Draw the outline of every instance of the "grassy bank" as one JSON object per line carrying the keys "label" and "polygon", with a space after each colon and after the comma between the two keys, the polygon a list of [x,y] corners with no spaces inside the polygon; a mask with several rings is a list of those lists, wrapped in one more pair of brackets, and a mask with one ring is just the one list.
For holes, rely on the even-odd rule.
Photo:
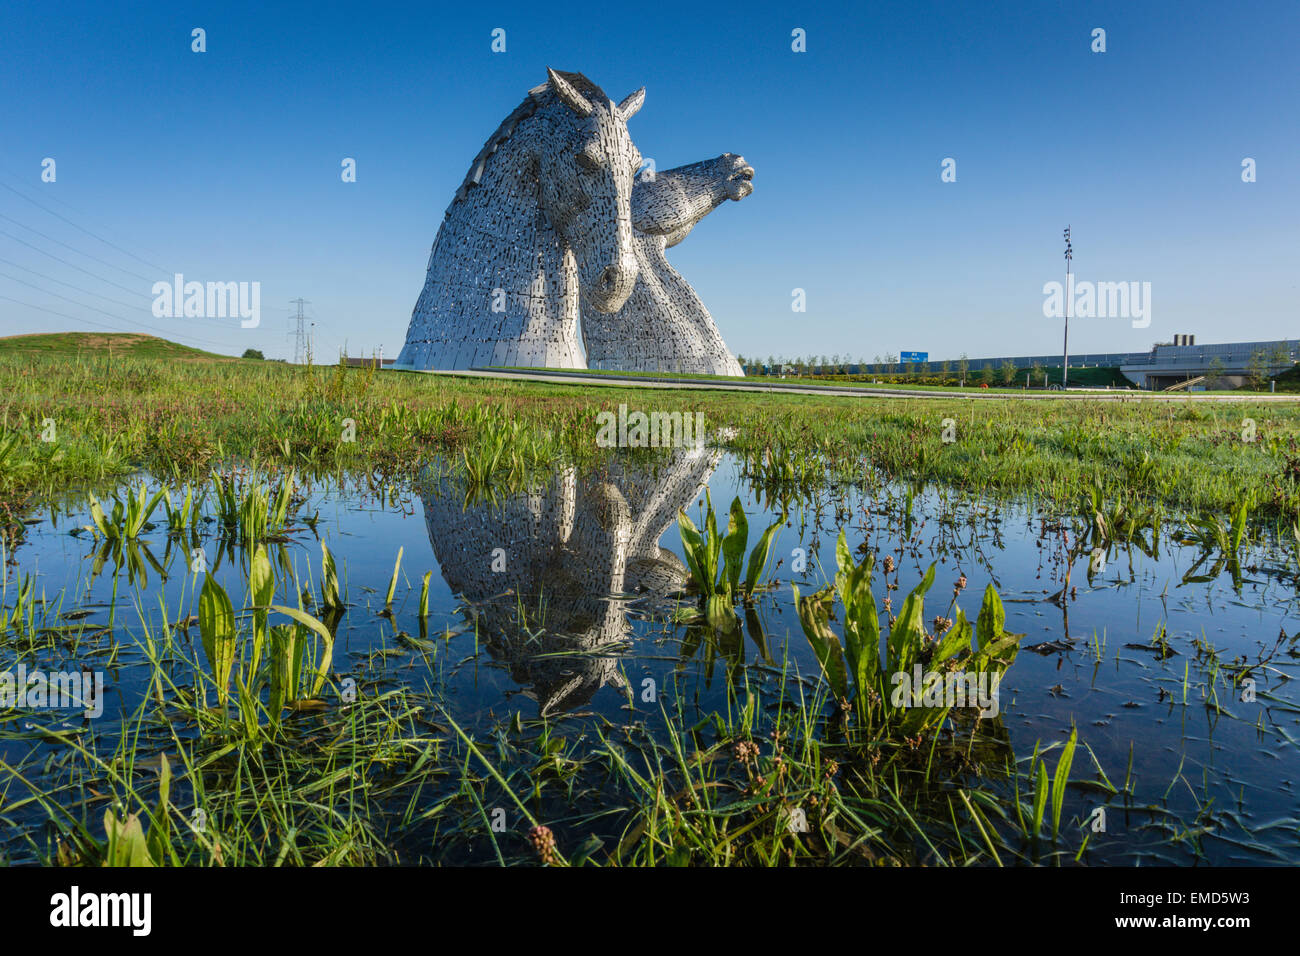
{"label": "grassy bank", "polygon": [[[963,380],[957,373],[867,373],[855,374],[799,372],[791,371],[779,376],[766,374],[751,367],[743,381],[747,384],[834,388],[856,388],[872,390],[887,388],[942,391],[961,390],[976,394],[991,392],[1021,394],[1026,390],[1025,369],[1008,384],[1001,373],[991,378],[977,373],[968,373]],[[734,385],[743,380],[734,376],[693,373],[630,372],[598,369],[561,370],[527,366],[503,366],[500,371],[593,377],[701,382],[715,381]],[[1070,387],[1075,388],[1104,388],[1136,391],[1135,387],[1115,368],[1071,368]],[[1058,367],[1046,369],[1047,384],[1058,385],[1062,383],[1062,370]],[[1034,373],[1033,390],[1044,389],[1043,372]]]}
{"label": "grassy bank", "polygon": [[827,467],[838,480],[857,481],[869,474],[910,480],[947,482],[977,493],[1030,494],[1049,501],[1072,501],[1095,488],[1185,508],[1227,511],[1245,497],[1262,512],[1300,516],[1300,403],[1246,404],[1035,402],[948,399],[926,400],[632,389],[468,379],[334,367],[307,368],[240,360],[180,362],[162,358],[45,351],[0,352],[0,509],[11,519],[46,499],[72,491],[102,488],[141,468],[160,476],[202,477],[215,467],[244,462],[309,471],[352,470],[394,479],[411,474],[437,456],[455,457],[472,475],[522,471],[531,462],[596,459],[596,412],[626,403],[632,410],[703,411],[710,431],[729,427],[731,447],[772,480],[790,480]]}
{"label": "grassy bank", "polygon": [[85,333],[63,332],[0,337],[0,357],[30,357],[36,355],[58,358],[121,358],[192,361],[238,361],[231,357],[204,351],[150,335],[135,333]]}

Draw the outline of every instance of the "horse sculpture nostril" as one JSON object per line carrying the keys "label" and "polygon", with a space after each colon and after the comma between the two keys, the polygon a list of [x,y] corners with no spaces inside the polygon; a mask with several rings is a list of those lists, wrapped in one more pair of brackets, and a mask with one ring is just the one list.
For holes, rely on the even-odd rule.
{"label": "horse sculpture nostril", "polygon": [[598,282],[598,289],[602,292],[609,292],[614,290],[618,284],[619,277],[617,268],[613,266],[608,266],[601,272]]}

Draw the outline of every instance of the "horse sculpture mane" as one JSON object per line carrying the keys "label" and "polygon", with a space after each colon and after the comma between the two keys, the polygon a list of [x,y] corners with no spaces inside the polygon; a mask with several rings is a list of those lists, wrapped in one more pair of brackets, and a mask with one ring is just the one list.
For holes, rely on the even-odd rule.
{"label": "horse sculpture mane", "polygon": [[[488,159],[509,139],[520,121],[533,115],[551,91],[550,83],[543,83],[529,90],[524,100],[502,122],[489,138],[474,159],[464,179],[456,191],[446,214],[450,215],[453,206],[465,198],[471,188],[480,185]],[[586,76],[578,72],[554,71],[589,98],[595,97],[603,100],[607,98],[602,90]]]}

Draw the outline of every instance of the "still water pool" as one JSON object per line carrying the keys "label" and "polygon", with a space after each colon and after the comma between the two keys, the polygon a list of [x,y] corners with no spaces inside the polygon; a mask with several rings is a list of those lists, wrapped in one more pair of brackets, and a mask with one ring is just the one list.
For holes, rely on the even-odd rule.
{"label": "still water pool", "polygon": [[[728,707],[737,687],[799,687],[811,699],[826,685],[792,603],[792,582],[806,595],[834,578],[840,531],[854,554],[892,559],[898,591],[875,575],[877,606],[898,602],[936,565],[925,618],[954,617],[958,605],[972,618],[989,583],[1005,602],[1008,630],[1024,634],[1019,654],[1000,687],[998,733],[1019,763],[1078,728],[1080,746],[1065,814],[1088,834],[1086,863],[1300,863],[1300,712],[1296,570],[1292,555],[1263,537],[1248,544],[1233,563],[1180,536],[1177,522],[1129,542],[1094,541],[1079,516],[1043,513],[1031,505],[972,499],[950,489],[825,485],[802,494],[758,487],[731,456],[703,448],[656,459],[619,459],[588,475],[561,466],[531,490],[470,494],[456,478],[433,478],[406,488],[370,488],[362,480],[303,484],[289,528],[267,548],[279,583],[273,604],[312,607],[322,574],[322,541],[335,559],[345,610],[334,619],[333,683],[363,688],[379,682],[438,688],[450,716],[471,735],[488,735],[505,720],[545,717],[577,740],[593,728],[642,722],[653,731],[663,707],[701,716]],[[95,537],[84,505],[34,521],[6,558],[6,604],[12,608],[25,574],[44,603],[42,637],[20,654],[14,640],[0,640],[0,668],[97,669],[107,675],[102,728],[119,726],[154,685],[143,647],[166,620],[194,647],[202,567],[230,593],[236,612],[248,605],[248,550],[220,539],[208,508],[196,538],[169,536],[161,522],[117,554]],[[761,591],[728,637],[677,620],[689,577],[676,520],[680,508],[701,526],[706,489],[725,524],[727,505],[739,496],[752,534],[780,523]],[[59,748],[36,730],[79,727],[82,717],[67,710],[34,711],[6,710],[0,754],[9,766]],[[40,825],[32,804],[7,819],[18,828]],[[25,845],[11,832],[7,851],[21,861]],[[391,611],[384,604],[400,551]]]}

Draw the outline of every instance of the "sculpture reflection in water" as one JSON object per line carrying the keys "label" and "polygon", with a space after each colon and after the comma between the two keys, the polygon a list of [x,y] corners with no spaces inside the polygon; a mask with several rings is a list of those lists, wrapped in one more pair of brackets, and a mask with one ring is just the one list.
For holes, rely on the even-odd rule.
{"label": "sculpture reflection in water", "polygon": [[704,447],[673,452],[669,460],[616,460],[607,469],[580,478],[572,468],[560,468],[545,489],[467,503],[464,486],[450,478],[422,497],[426,522],[434,553],[446,581],[476,620],[479,638],[537,703],[541,714],[563,712],[585,704],[606,683],[624,690],[618,659],[630,636],[629,602],[635,600],[641,610],[670,607],[669,597],[685,587],[689,573],[677,555],[658,547],[660,537],[702,490],[720,459],[720,453]]}

